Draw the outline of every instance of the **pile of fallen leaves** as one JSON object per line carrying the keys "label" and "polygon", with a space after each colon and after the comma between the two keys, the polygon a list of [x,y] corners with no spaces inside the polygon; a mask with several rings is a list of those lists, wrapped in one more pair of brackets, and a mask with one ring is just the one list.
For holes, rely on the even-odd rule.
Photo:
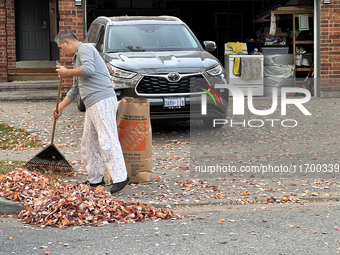
{"label": "pile of fallen leaves", "polygon": [[128,202],[118,200],[100,186],[94,190],[88,185],[70,185],[57,181],[56,179],[43,176],[35,172],[31,172],[27,170],[21,170],[0,176],[0,197],[4,197],[21,203],[25,206],[18,216],[24,222],[42,227],[51,226],[65,228],[69,226],[90,225],[96,226],[103,225],[116,221],[130,223],[148,220],[180,218],[179,216],[173,213],[172,210],[165,207],[159,209],[136,202]]}

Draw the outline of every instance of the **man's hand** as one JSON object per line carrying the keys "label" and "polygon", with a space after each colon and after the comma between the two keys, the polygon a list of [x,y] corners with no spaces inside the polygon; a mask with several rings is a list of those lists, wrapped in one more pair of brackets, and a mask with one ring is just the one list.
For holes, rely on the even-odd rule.
{"label": "man's hand", "polygon": [[68,73],[68,69],[63,66],[56,65],[58,66],[56,66],[56,70],[58,73],[58,77],[61,78],[68,77],[71,75],[69,74]]}
{"label": "man's hand", "polygon": [[84,77],[84,74],[82,72],[81,67],[79,67],[75,69],[69,69],[63,66],[56,65],[56,70],[58,73],[58,77],[61,78],[77,76],[78,77]]}
{"label": "man's hand", "polygon": [[62,110],[60,109],[58,109],[58,113],[56,109],[54,109],[53,112],[53,118],[57,120],[58,120],[58,119],[62,114]]}
{"label": "man's hand", "polygon": [[72,102],[68,96],[66,96],[62,102],[58,105],[58,112],[55,108],[53,111],[53,118],[57,120],[58,120],[59,117],[63,115],[62,114],[63,109],[65,109],[71,102],[72,104]]}

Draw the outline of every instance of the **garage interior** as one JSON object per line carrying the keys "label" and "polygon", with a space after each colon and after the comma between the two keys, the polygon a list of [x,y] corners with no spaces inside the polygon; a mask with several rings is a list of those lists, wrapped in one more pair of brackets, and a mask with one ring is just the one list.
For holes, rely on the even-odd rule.
{"label": "garage interior", "polygon": [[[213,53],[223,63],[224,43],[231,42],[245,42],[250,38],[256,38],[256,33],[262,26],[269,27],[269,21],[255,24],[253,20],[260,17],[265,13],[277,7],[293,4],[295,6],[313,6],[313,1],[304,1],[298,0],[294,1],[280,0],[269,0],[237,1],[223,0],[203,1],[155,0],[86,0],[87,28],[95,18],[99,16],[138,16],[161,15],[169,15],[178,17],[188,25],[197,37],[201,43],[206,40],[211,40],[216,42],[218,50]],[[283,17],[278,21],[278,25],[282,30],[291,29],[291,23],[287,17]]]}
{"label": "garage interior", "polygon": [[[242,42],[247,46],[247,50],[242,52],[250,54],[256,47],[260,53],[262,47],[271,50],[269,47],[278,48],[280,53],[285,48],[292,57],[295,68],[294,73],[290,76],[281,78],[289,78],[294,77],[294,83],[303,81],[309,75],[311,75],[314,49],[313,44],[314,40],[313,35],[313,14],[309,15],[309,30],[299,32],[299,23],[297,17],[295,24],[296,38],[293,45],[292,33],[293,29],[293,15],[280,15],[276,22],[280,35],[285,35],[283,41],[276,42],[272,45],[264,45],[266,35],[270,26],[270,10],[277,10],[278,7],[288,6],[294,8],[306,7],[313,13],[313,8],[314,2],[309,0],[263,0],[241,1],[234,0],[224,1],[220,0],[204,1],[154,0],[86,0],[86,10],[87,16],[86,24],[87,28],[96,17],[101,16],[135,16],[168,15],[178,17],[188,25],[201,43],[207,40],[215,41],[218,49],[211,53],[217,57],[223,66],[226,66],[225,45],[229,42]],[[296,61],[296,47],[302,47],[309,56],[309,62],[304,62],[305,66],[301,66]],[[302,42],[302,40],[308,40],[309,43]],[[277,54],[274,50],[272,54]],[[302,45],[297,44],[301,41]],[[271,54],[270,51],[265,54]],[[265,33],[265,26],[267,30]]]}

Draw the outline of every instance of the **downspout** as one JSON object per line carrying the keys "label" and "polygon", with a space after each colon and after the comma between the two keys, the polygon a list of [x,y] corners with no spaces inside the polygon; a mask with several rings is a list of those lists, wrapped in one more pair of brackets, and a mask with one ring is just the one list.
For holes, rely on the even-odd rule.
{"label": "downspout", "polygon": [[8,40],[7,23],[8,16],[7,9],[7,0],[4,1],[5,15],[5,37],[6,35],[5,51],[6,71],[7,75],[6,78],[8,82],[8,47],[7,49],[8,45]]}
{"label": "downspout", "polygon": [[81,0],[82,9],[83,21],[83,40],[85,40],[87,32],[87,15],[86,0]]}
{"label": "downspout", "polygon": [[319,0],[314,0],[314,24],[316,24],[314,27],[314,80],[314,96],[316,97],[320,97],[321,95],[321,78],[320,80],[321,74],[321,60],[320,62],[321,56],[321,26],[321,1]]}

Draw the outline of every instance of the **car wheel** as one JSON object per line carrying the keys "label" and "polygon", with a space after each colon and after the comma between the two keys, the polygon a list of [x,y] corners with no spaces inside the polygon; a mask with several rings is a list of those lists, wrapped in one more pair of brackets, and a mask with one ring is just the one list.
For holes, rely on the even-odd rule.
{"label": "car wheel", "polygon": [[225,125],[223,124],[215,124],[215,127],[213,126],[214,124],[214,119],[203,119],[203,121],[204,127],[208,128],[221,128]]}
{"label": "car wheel", "polygon": [[83,102],[80,97],[78,97],[77,102],[77,107],[79,111],[85,112],[86,110],[86,108]]}

